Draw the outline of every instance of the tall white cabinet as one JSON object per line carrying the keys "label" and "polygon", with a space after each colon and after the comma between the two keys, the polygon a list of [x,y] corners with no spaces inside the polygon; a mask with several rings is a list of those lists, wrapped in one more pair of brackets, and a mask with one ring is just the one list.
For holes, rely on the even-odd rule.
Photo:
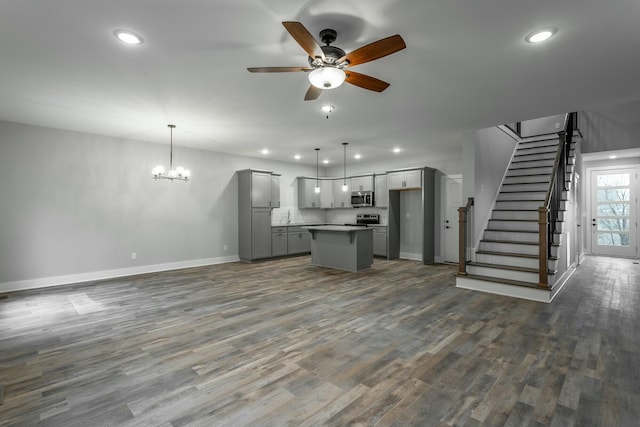
{"label": "tall white cabinet", "polygon": [[255,260],[272,257],[272,249],[271,210],[280,206],[280,192],[279,175],[269,171],[246,169],[237,172],[238,180],[238,218],[239,256],[241,260],[249,262]]}

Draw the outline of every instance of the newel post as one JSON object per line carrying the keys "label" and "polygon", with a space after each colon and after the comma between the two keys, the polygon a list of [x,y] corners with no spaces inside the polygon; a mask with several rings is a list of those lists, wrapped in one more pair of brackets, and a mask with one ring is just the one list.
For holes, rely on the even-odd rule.
{"label": "newel post", "polygon": [[539,287],[546,290],[549,289],[548,282],[548,209],[545,207],[540,207],[538,212],[539,214],[539,272]]}
{"label": "newel post", "polygon": [[467,275],[466,270],[467,237],[467,219],[468,207],[458,207],[459,217],[459,266],[458,275]]}

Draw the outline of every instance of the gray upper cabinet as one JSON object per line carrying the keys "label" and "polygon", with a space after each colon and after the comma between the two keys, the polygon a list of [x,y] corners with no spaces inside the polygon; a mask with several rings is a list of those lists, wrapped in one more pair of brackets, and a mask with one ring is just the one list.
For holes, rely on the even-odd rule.
{"label": "gray upper cabinet", "polygon": [[334,208],[351,208],[351,193],[352,189],[351,178],[346,180],[348,188],[346,192],[342,190],[344,179],[337,179],[333,180],[333,188]]}
{"label": "gray upper cabinet", "polygon": [[271,200],[272,174],[267,172],[251,172],[251,195],[252,207],[271,207]]}
{"label": "gray upper cabinet", "polygon": [[280,207],[281,203],[280,202],[280,175],[276,174],[272,174],[271,177],[270,196],[271,202],[270,207]]}
{"label": "gray upper cabinet", "polygon": [[321,204],[320,193],[315,193],[316,182],[316,178],[297,177],[298,185],[298,206],[300,209],[311,208],[320,208]]}
{"label": "gray upper cabinet", "polygon": [[350,191],[373,191],[374,184],[373,179],[373,175],[368,175],[366,176],[359,176],[351,178],[351,187]]}
{"label": "gray upper cabinet", "polygon": [[333,191],[334,193],[333,184],[333,180],[324,179],[320,181],[321,192],[320,195],[320,208],[334,208],[334,198]]}
{"label": "gray upper cabinet", "polygon": [[422,187],[422,169],[416,169],[414,170],[400,171],[387,173],[387,178],[388,190],[417,189]]}
{"label": "gray upper cabinet", "polygon": [[374,201],[375,207],[384,208],[388,208],[388,195],[387,174],[375,174]]}

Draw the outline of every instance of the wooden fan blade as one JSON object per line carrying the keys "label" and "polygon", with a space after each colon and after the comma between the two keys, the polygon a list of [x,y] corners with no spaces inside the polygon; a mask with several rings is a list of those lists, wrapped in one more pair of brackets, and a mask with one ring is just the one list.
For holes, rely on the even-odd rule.
{"label": "wooden fan blade", "polygon": [[340,62],[347,60],[350,66],[352,66],[364,63],[381,58],[406,48],[406,45],[401,36],[396,34],[392,36],[382,39],[359,48],[345,55],[337,61]]}
{"label": "wooden fan blade", "polygon": [[251,67],[246,70],[253,73],[263,73],[284,72],[305,72],[312,71],[312,68],[298,67]]}
{"label": "wooden fan blade", "polygon": [[325,57],[320,46],[311,34],[302,23],[293,21],[286,21],[282,23],[290,34],[311,58],[321,57],[324,62]]}
{"label": "wooden fan blade", "polygon": [[345,70],[346,76],[345,81],[356,86],[373,91],[377,92],[381,92],[391,85],[390,84],[376,78],[363,74],[354,72],[350,70]]}
{"label": "wooden fan blade", "polygon": [[314,100],[318,98],[322,92],[324,90],[311,85],[310,86],[305,95],[304,99],[305,101]]}

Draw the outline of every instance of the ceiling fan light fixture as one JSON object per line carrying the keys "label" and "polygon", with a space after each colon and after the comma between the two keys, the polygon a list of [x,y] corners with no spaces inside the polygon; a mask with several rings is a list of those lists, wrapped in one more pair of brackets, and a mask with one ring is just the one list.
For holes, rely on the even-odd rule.
{"label": "ceiling fan light fixture", "polygon": [[310,72],[308,77],[311,84],[320,89],[333,89],[342,85],[346,78],[346,73],[341,69],[329,66],[323,66],[325,67],[318,68]]}

